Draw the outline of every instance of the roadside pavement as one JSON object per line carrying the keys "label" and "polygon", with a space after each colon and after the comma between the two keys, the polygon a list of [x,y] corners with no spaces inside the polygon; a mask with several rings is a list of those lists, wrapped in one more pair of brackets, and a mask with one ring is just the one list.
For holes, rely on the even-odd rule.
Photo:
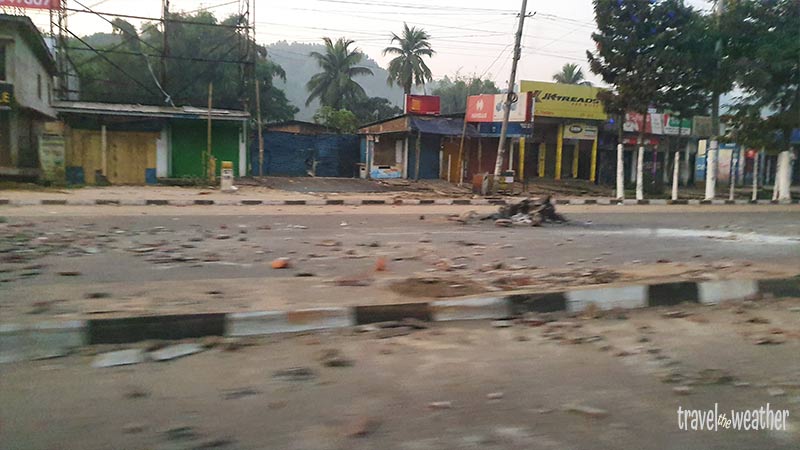
{"label": "roadside pavement", "polygon": [[[778,299],[707,306],[692,305],[646,310],[577,315],[539,314],[514,323],[494,323],[487,321],[436,323],[422,329],[367,327],[258,338],[208,338],[183,342],[189,355],[174,359],[163,355],[179,353],[166,342],[90,346],[64,358],[0,365],[0,387],[3,447],[20,450],[48,448],[75,449],[140,448],[167,449],[425,449],[658,449],[706,448],[795,450],[800,432],[800,299]],[[714,431],[682,430],[678,409],[726,414],[767,408],[789,415],[775,429],[742,431],[721,427]],[[93,368],[112,351],[124,349],[142,355],[142,362],[118,367]]]}

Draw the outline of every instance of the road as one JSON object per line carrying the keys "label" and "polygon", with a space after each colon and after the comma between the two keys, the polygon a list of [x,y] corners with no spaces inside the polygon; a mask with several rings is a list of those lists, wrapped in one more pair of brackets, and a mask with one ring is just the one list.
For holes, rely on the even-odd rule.
{"label": "road", "polygon": [[[623,282],[664,277],[690,278],[793,275],[800,272],[800,207],[720,207],[715,209],[638,207],[561,207],[570,220],[569,224],[534,227],[497,228],[488,220],[463,225],[448,219],[448,215],[475,209],[484,214],[492,209],[446,206],[395,207],[68,207],[5,208],[0,215],[9,218],[0,227],[1,253],[0,274],[3,301],[0,317],[10,320],[130,311],[145,313],[161,308],[201,310],[279,309],[289,306],[351,305],[366,301],[389,303],[403,300],[409,293],[390,288],[393,283],[412,277],[439,276],[463,290],[410,293],[421,298],[461,295],[497,288],[499,278],[513,276],[541,289],[564,285]],[[271,269],[271,260],[288,257],[292,267],[282,270]],[[342,286],[341,280],[366,279],[371,286]],[[387,260],[387,271],[374,273],[377,259]]]}
{"label": "road", "polygon": [[[363,328],[247,339],[208,338],[187,342],[204,344],[206,351],[176,360],[100,369],[91,367],[98,354],[121,349],[154,350],[168,343],[150,341],[122,346],[88,346],[62,358],[0,364],[0,447],[14,449],[97,449],[120,448],[185,449],[558,449],[798,448],[800,428],[800,299],[766,299],[713,306],[696,305],[580,316],[540,315],[501,329],[489,322],[439,323],[384,339],[386,329]],[[449,217],[475,208],[482,215],[493,209],[447,206],[391,207],[42,207],[0,208],[0,320],[5,324],[61,319],[178,312],[263,310],[314,306],[419,301],[509,288],[508,283],[546,290],[569,286],[655,280],[788,276],[800,273],[800,207],[564,207],[569,224],[498,229],[491,221],[453,222]],[[786,427],[765,431],[696,431],[679,429],[678,408],[705,411],[716,406],[722,411],[770,408],[788,413]],[[288,269],[272,269],[272,260],[289,257]]]}
{"label": "road", "polygon": [[[60,359],[0,365],[0,438],[7,449],[280,449],[284,450],[381,449],[420,450],[469,449],[507,450],[520,449],[797,449],[800,430],[800,299],[784,299],[713,306],[695,305],[668,309],[680,318],[663,319],[664,310],[655,309],[588,317],[538,316],[543,320],[560,320],[536,328],[519,323],[507,328],[494,328],[490,322],[437,323],[407,335],[381,339],[378,331],[352,329],[237,341],[201,340],[211,349],[181,359],[102,369],[90,367],[97,354],[117,347],[86,347],[76,354]],[[679,429],[678,408],[707,411],[717,404],[720,412],[768,408],[788,413],[784,428],[762,431],[696,431]],[[338,357],[338,365],[326,366],[324,354]],[[774,345],[754,345],[764,336],[770,336]],[[133,348],[153,348],[157,343],[147,342]]]}

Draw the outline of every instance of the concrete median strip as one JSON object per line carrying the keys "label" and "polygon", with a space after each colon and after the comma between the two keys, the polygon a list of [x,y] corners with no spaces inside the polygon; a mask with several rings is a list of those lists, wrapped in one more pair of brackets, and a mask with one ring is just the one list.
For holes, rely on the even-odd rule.
{"label": "concrete median strip", "polygon": [[0,324],[0,363],[28,360],[46,359],[67,355],[72,349],[88,344],[86,321],[47,321],[27,325],[7,324]]}
{"label": "concrete median strip", "polygon": [[348,327],[355,325],[353,311],[349,308],[314,308],[291,311],[269,311],[236,313],[228,314],[226,318],[226,336],[246,336],[296,332]]}
{"label": "concrete median strip", "polygon": [[765,295],[772,297],[800,296],[800,277],[778,279],[699,281],[601,287],[580,287],[560,292],[539,292],[532,290],[500,292],[477,296],[413,303],[301,309],[290,311],[270,311],[152,316],[58,322],[50,321],[24,325],[7,323],[0,325],[0,363],[64,356],[78,347],[89,344],[128,343],[152,339],[174,340],[207,336],[251,336],[346,328],[358,325],[412,319],[437,322],[468,320],[504,319],[530,312],[580,312],[589,308],[605,310],[617,308],[628,309],[677,305],[686,302],[708,304],[756,298]]}
{"label": "concrete median strip", "polygon": [[[369,206],[384,205],[388,206],[409,205],[449,205],[470,206],[502,205],[507,204],[507,200],[482,198],[476,199],[452,198],[426,199],[367,199],[350,198],[346,199],[335,199],[303,200],[299,199],[279,200],[238,199],[222,200],[200,199],[55,199],[0,199],[0,205],[17,206],[134,206],[291,206]],[[747,200],[714,200],[710,201],[681,199],[677,200],[656,199],[644,200],[627,199],[623,200],[604,198],[574,198],[570,199],[556,199],[556,205],[586,206],[591,205],[605,206],[617,204],[628,205],[653,205],[658,206],[681,205],[712,205],[716,206],[729,205],[779,205],[800,204],[800,200],[778,202],[766,200],[751,201]]]}

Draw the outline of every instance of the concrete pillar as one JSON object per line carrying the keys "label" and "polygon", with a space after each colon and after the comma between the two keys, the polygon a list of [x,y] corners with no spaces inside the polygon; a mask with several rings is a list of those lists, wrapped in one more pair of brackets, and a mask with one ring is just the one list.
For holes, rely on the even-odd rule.
{"label": "concrete pillar", "polygon": [[563,151],[563,124],[559,124],[557,134],[556,156],[555,167],[555,174],[554,178],[557,180],[561,180],[561,175]]}

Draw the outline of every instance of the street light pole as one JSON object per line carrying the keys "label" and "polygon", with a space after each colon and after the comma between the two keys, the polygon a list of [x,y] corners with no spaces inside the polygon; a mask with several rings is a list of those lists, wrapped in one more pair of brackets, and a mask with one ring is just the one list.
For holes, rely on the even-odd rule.
{"label": "street light pole", "polygon": [[510,111],[514,96],[514,86],[518,62],[521,54],[521,42],[524,20],[526,16],[527,0],[523,0],[520,14],[518,27],[515,39],[515,45],[511,71],[506,98],[503,104],[503,108],[504,112],[499,141],[496,161],[494,173],[494,179],[493,186],[497,186],[497,181],[501,173],[504,159],[507,133]]}

